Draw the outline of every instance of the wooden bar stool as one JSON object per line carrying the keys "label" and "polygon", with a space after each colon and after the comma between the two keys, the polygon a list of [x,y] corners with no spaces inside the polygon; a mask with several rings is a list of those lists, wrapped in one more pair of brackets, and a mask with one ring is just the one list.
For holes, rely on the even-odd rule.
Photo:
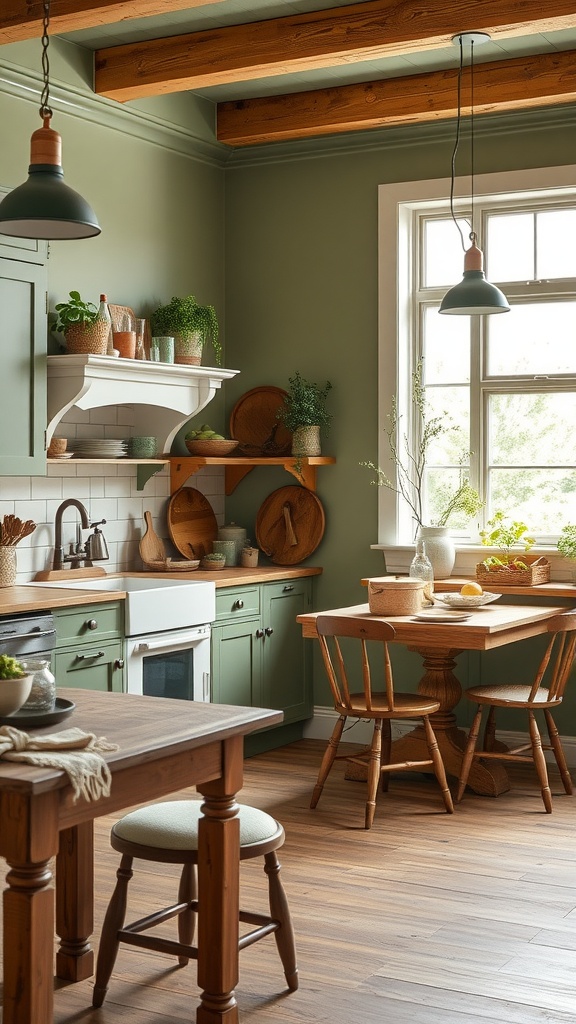
{"label": "wooden bar stool", "polygon": [[[193,944],[198,904],[197,873],[198,826],[201,800],[182,800],[149,805],[128,814],[115,823],[111,831],[111,846],[123,855],[117,873],[117,883],[106,912],[100,941],[93,998],[93,1007],[102,1006],[121,942],[177,956],[181,967],[191,959],[197,959],[198,949]],[[276,852],[284,843],[284,829],[272,816],[251,806],[239,804],[240,861],[262,856],[268,880],[270,916],[240,910],[240,922],[257,926],[239,939],[239,950],[270,934],[274,935],[288,986],[291,991],[298,989],[298,974],[293,929],[287,900],[280,877],[280,865]],[[128,884],[133,875],[132,866],[134,858],[147,861],[182,864],[177,904],[125,925]],[[178,942],[142,933],[174,917],[178,917]]]}

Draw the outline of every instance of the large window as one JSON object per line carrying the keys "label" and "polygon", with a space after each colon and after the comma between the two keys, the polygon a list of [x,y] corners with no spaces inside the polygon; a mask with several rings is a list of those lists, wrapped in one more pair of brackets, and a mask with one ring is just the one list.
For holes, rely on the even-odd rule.
{"label": "large window", "polygon": [[[507,190],[498,194],[481,193],[475,202],[474,226],[485,256],[486,277],[505,291],[511,312],[489,316],[440,316],[437,309],[445,292],[462,278],[463,254],[460,237],[444,200],[433,199],[433,183],[413,183],[414,197],[422,190],[432,192],[429,198],[394,202],[398,250],[396,286],[396,355],[390,359],[390,310],[383,309],[384,291],[381,296],[382,320],[380,401],[383,415],[389,407],[391,380],[387,370],[395,364],[394,379],[403,428],[415,447],[419,442],[410,419],[410,378],[419,360],[423,360],[423,378],[429,415],[443,417],[451,429],[442,434],[431,450],[425,479],[424,520],[431,523],[454,483],[467,476],[485,500],[484,521],[498,508],[526,521],[539,538],[551,540],[567,522],[576,522],[576,231],[576,187]],[[406,541],[414,534],[409,512],[399,501],[394,511],[395,539],[382,524],[391,511],[389,496],[381,506],[381,541]],[[465,199],[455,204],[464,239],[468,239],[470,210]],[[454,532],[473,541],[479,525],[453,521]],[[381,275],[385,286],[387,273],[381,253]],[[381,465],[387,454],[385,442],[380,443]],[[384,196],[380,211],[390,224]]]}

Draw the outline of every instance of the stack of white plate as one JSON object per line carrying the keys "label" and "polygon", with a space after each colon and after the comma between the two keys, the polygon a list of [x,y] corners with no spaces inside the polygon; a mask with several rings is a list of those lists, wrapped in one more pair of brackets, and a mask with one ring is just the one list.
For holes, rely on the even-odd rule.
{"label": "stack of white plate", "polygon": [[74,438],[74,452],[76,457],[97,459],[106,458],[120,458],[126,456],[127,452],[128,444],[127,440],[122,439],[86,438]]}

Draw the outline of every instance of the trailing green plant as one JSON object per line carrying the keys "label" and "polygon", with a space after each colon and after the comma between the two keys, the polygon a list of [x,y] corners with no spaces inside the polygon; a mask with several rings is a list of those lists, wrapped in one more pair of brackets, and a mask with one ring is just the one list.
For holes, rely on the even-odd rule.
{"label": "trailing green plant", "polygon": [[564,556],[570,559],[576,560],[576,525],[572,524],[566,524],[562,529],[557,545],[559,552]]}
{"label": "trailing green plant", "polygon": [[203,346],[210,340],[219,366],[222,354],[221,346],[219,342],[219,325],[215,310],[212,305],[199,305],[193,295],[189,295],[183,298],[174,297],[165,305],[159,307],[151,314],[151,325],[153,336],[169,336],[178,334],[186,338],[195,332],[200,334]]}
{"label": "trailing green plant", "polygon": [[26,672],[22,664],[15,658],[5,655],[0,655],[0,680],[7,679],[17,679],[25,676]]}
{"label": "trailing green plant", "polygon": [[[471,486],[465,471],[461,469],[461,480],[432,522],[425,524],[423,520],[423,489],[427,461],[431,444],[451,426],[446,416],[428,417],[426,408],[425,391],[422,380],[424,360],[420,359],[412,374],[412,402],[416,433],[419,439],[418,446],[414,451],[406,432],[400,437],[400,417],[396,395],[392,396],[392,408],[387,417],[390,426],[385,430],[390,453],[390,458],[396,469],[396,482],[392,481],[381,467],[370,461],[364,461],[359,464],[377,474],[372,484],[386,487],[403,498],[410,509],[414,520],[419,527],[426,525],[447,526],[451,518],[458,512],[463,512],[469,520],[480,511],[484,504],[477,490]],[[462,460],[470,457],[471,452],[463,452]]]}
{"label": "trailing green plant", "polygon": [[94,303],[82,301],[79,291],[69,291],[70,300],[67,302],[63,302],[55,304],[56,319],[53,325],[53,329],[60,333],[64,333],[73,325],[82,323],[89,324],[96,322],[99,318],[99,309]]}
{"label": "trailing green plant", "polygon": [[515,520],[502,511],[496,511],[493,516],[488,522],[485,530],[480,531],[480,538],[483,546],[496,547],[500,550],[500,556],[488,556],[483,563],[487,568],[508,566],[518,569],[527,569],[527,564],[511,550],[514,546],[521,546],[526,553],[535,545],[535,538],[528,535],[528,527],[524,522]]}
{"label": "trailing green plant", "polygon": [[288,430],[294,432],[298,427],[307,426],[317,426],[328,428],[333,416],[326,410],[326,402],[327,396],[332,387],[328,380],[323,386],[305,379],[297,370],[294,375],[289,378],[289,388],[285,399],[277,414]]}

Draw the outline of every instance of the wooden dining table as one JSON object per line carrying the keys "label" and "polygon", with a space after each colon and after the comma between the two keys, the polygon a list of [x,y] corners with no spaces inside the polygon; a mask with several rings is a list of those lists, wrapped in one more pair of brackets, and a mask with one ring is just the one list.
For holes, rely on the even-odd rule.
{"label": "wooden dining table", "polygon": [[[356,618],[384,618],[395,628],[394,642],[402,644],[422,657],[424,672],[418,684],[418,693],[439,701],[441,707],[431,718],[447,774],[459,777],[463,750],[467,739],[465,732],[457,726],[454,710],[462,696],[462,687],[454,671],[457,656],[464,651],[486,651],[546,633],[548,620],[567,608],[550,605],[515,605],[496,602],[475,610],[466,620],[443,622],[420,621],[413,616],[375,616],[371,614],[368,603],[329,610],[324,614],[349,616]],[[495,796],[510,789],[508,776],[502,763],[474,761],[467,784],[478,794]],[[420,725],[393,742],[392,756],[395,762],[427,760],[428,756],[424,726]],[[316,619],[321,612],[298,615],[304,637],[317,638]],[[360,769],[347,773],[347,777],[364,778]]]}
{"label": "wooden dining table", "polygon": [[[65,723],[29,732],[55,732],[74,726],[118,744],[118,751],[104,755],[113,775],[110,796],[93,801],[74,799],[68,776],[61,770],[34,767],[0,760],[0,854],[8,861],[7,886],[3,898],[3,1024],[53,1024],[54,932],[61,938],[56,957],[56,977],[73,983],[93,975],[93,952],[89,942],[93,927],[93,825],[95,818],[156,799],[194,785],[204,798],[199,827],[198,867],[199,889],[198,932],[198,983],[202,990],[196,1024],[238,1024],[238,1010],[234,992],[238,977],[239,823],[235,798],[243,783],[243,736],[282,721],[282,712],[68,688],[59,693],[77,706]],[[56,855],[56,888],[54,892],[50,861]]]}

